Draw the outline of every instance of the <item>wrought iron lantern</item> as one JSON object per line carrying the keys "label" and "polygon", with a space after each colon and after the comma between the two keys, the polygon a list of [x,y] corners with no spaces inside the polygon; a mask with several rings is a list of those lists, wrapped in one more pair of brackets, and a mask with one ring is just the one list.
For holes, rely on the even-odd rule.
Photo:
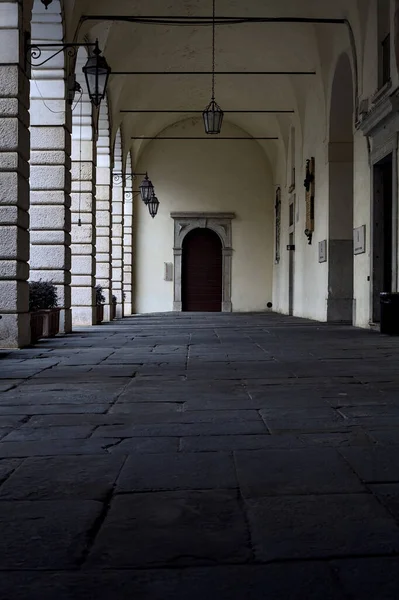
{"label": "wrought iron lantern", "polygon": [[159,203],[160,204],[158,199],[155,195],[155,193],[154,192],[150,200],[147,204],[149,212],[152,218],[153,218],[157,215],[159,207]]}
{"label": "wrought iron lantern", "polygon": [[210,103],[207,107],[203,112],[203,118],[204,122],[205,130],[207,134],[220,134],[221,131],[224,114],[219,106],[213,98]]}
{"label": "wrought iron lantern", "polygon": [[98,107],[105,96],[108,81],[111,71],[111,69],[107,63],[105,57],[101,56],[101,52],[96,41],[96,43],[92,54],[88,59],[86,64],[83,68],[89,94],[92,104]]}
{"label": "wrought iron lantern", "polygon": [[211,101],[203,112],[203,117],[206,134],[220,134],[222,126],[223,118],[224,114],[222,110],[215,100],[215,0],[213,0],[212,36],[212,94]]}
{"label": "wrought iron lantern", "polygon": [[149,179],[147,172],[145,176],[145,177],[141,184],[139,188],[142,200],[147,206],[149,203],[155,195],[154,187],[152,183]]}

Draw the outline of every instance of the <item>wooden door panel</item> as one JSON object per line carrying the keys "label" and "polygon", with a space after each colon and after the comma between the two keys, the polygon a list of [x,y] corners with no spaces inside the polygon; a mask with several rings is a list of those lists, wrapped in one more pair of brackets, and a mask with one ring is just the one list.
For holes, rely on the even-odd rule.
{"label": "wooden door panel", "polygon": [[222,303],[222,248],[220,239],[216,233],[208,228],[192,230],[186,237],[183,244],[182,277],[183,311],[220,312]]}

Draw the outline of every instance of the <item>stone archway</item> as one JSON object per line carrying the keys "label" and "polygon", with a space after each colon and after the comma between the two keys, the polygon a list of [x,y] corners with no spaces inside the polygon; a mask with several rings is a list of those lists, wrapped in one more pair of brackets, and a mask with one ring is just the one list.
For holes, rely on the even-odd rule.
{"label": "stone archway", "polygon": [[232,257],[232,221],[235,217],[234,213],[174,212],[170,214],[174,221],[174,293],[173,310],[177,312],[182,312],[182,264],[183,242],[187,234],[194,229],[199,228],[208,228],[217,233],[221,240],[223,261],[222,270],[222,312],[232,312],[231,289]]}

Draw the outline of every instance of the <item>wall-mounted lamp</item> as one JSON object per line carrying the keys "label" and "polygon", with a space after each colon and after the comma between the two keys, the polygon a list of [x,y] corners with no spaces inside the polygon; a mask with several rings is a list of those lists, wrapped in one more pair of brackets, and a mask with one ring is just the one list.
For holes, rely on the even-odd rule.
{"label": "wall-mounted lamp", "polygon": [[[63,51],[67,50],[67,55],[71,58],[75,57],[79,47],[93,48],[92,52],[82,70],[85,75],[89,96],[91,101],[94,106],[98,107],[105,96],[108,82],[111,70],[105,58],[101,54],[97,40],[93,43],[64,43],[66,44],[50,43],[26,44],[26,59],[29,64],[34,67],[41,67]],[[43,50],[52,52],[45,60],[41,60]],[[47,2],[46,10],[50,2],[42,0],[43,3]]]}
{"label": "wall-mounted lamp", "polygon": [[154,192],[150,200],[147,205],[148,207],[149,212],[152,218],[153,218],[157,215],[159,207],[159,203],[160,204],[158,199],[155,195],[155,193]]}

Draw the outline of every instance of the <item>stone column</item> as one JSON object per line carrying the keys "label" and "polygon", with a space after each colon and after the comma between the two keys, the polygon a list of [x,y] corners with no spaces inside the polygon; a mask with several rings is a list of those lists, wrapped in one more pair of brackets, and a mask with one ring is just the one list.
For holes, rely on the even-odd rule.
{"label": "stone column", "polygon": [[124,238],[123,241],[123,281],[124,303],[124,316],[132,315],[133,291],[133,240],[133,178],[131,158],[129,153],[126,168],[126,174],[130,177],[126,179],[124,197],[124,208],[123,231]]}
{"label": "stone column", "polygon": [[24,29],[22,4],[14,1],[2,2],[0,4],[0,316],[0,347],[13,348],[22,347],[30,344],[30,326],[28,280],[29,272],[29,217],[28,213],[29,205],[29,79],[24,70]]}
{"label": "stone column", "polygon": [[[31,250],[30,255],[30,279],[35,280],[51,280],[57,287],[59,306],[63,307],[60,325],[61,331],[70,332],[72,328],[71,305],[71,248],[71,217],[70,213],[71,171],[71,107],[65,100],[65,84],[64,53],[61,53],[40,68],[32,68],[31,83],[31,122],[30,231]],[[38,3],[40,12],[35,11],[32,17],[32,42],[61,43],[63,38],[62,16],[56,4],[46,11],[43,4]]]}
{"label": "stone column", "polygon": [[72,320],[74,326],[85,326],[94,324],[96,320],[95,295],[95,232],[95,190],[96,182],[95,151],[93,137],[92,114],[92,105],[85,92],[81,101],[81,106],[77,106],[73,114],[72,143],[72,300]]}
{"label": "stone column", "polygon": [[123,167],[122,162],[122,145],[120,132],[118,132],[115,143],[114,158],[114,171],[112,197],[112,289],[117,301],[116,317],[121,319],[124,315],[123,304],[123,230],[124,208],[124,177],[121,175]]}
{"label": "stone column", "polygon": [[105,298],[104,313],[104,321],[110,321],[110,307],[112,300],[112,277],[111,254],[111,171],[110,138],[109,121],[107,104],[104,100],[100,107],[99,126],[99,134],[97,142],[96,192],[96,283],[102,286]]}

